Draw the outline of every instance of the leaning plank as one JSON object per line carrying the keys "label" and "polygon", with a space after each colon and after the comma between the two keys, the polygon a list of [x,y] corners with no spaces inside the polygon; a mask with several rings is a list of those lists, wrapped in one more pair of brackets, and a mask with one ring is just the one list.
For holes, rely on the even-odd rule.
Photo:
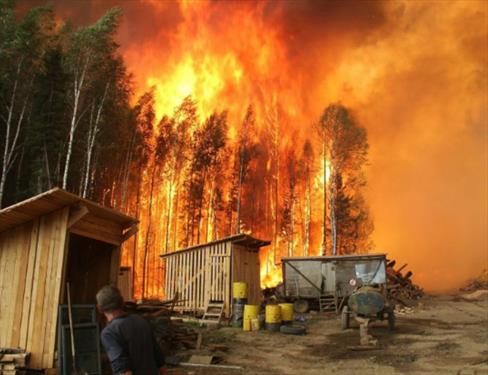
{"label": "leaning plank", "polygon": [[30,244],[28,251],[28,262],[23,303],[23,308],[21,322],[20,341],[19,346],[26,349],[27,345],[30,317],[33,298],[34,280],[34,276],[36,261],[39,236],[39,231],[40,219],[34,220],[30,237],[31,237]]}
{"label": "leaning plank", "polygon": [[39,354],[42,350],[40,342],[42,338],[42,331],[44,316],[43,306],[45,289],[46,270],[48,255],[47,248],[50,233],[46,229],[46,216],[40,217],[39,237],[37,249],[38,254],[35,267],[33,285],[33,296],[29,320],[29,327],[26,350],[31,353],[30,366],[34,368],[42,368],[42,355]]}
{"label": "leaning plank", "polygon": [[54,257],[51,281],[52,289],[50,307],[48,318],[49,324],[49,328],[46,333],[46,337],[44,353],[44,367],[50,367],[54,365],[55,344],[56,338],[58,310],[58,306],[61,300],[61,288],[64,270],[65,260],[67,256],[65,244],[66,246],[67,229],[69,210],[68,208],[64,208],[59,214],[59,219],[56,223],[57,225],[55,239],[53,245]]}
{"label": "leaning plank", "polygon": [[21,227],[20,240],[21,246],[19,250],[20,263],[18,268],[16,271],[18,274],[17,291],[15,299],[15,310],[14,314],[15,320],[12,333],[11,344],[12,347],[20,347],[20,341],[22,324],[21,319],[24,306],[24,297],[27,287],[27,272],[29,260],[29,252],[31,239],[31,235],[33,228],[33,222],[29,222]]}

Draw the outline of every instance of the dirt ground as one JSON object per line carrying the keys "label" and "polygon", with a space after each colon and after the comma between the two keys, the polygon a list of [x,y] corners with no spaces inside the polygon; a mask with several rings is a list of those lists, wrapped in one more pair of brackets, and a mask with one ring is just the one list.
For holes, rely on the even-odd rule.
{"label": "dirt ground", "polygon": [[[168,369],[168,374],[179,375],[234,374],[291,374],[298,375],[339,374],[355,375],[382,374],[456,374],[461,375],[488,374],[488,299],[476,302],[467,302],[456,296],[429,296],[423,298],[411,313],[397,316],[397,327],[394,333],[389,332],[385,322],[376,322],[369,331],[379,342],[378,349],[366,351],[353,351],[348,348],[359,344],[359,331],[356,324],[350,329],[341,332],[339,317],[316,314],[307,316],[306,325],[309,333],[301,337],[263,331],[255,332],[246,332],[233,328],[222,328],[204,333],[202,349],[197,354],[212,354],[221,358],[221,364],[242,366],[242,370],[226,370],[183,368]],[[225,344],[229,350],[211,353],[204,346],[211,343]]]}

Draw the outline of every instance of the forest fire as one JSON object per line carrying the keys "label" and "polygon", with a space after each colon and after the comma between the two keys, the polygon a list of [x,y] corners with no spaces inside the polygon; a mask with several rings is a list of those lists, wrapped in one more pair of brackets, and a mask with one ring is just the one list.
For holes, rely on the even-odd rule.
{"label": "forest fire", "polygon": [[[164,271],[159,255],[240,232],[273,241],[260,253],[262,286],[274,286],[281,278],[280,257],[379,250],[408,262],[417,279],[428,291],[452,288],[478,270],[487,248],[486,176],[480,178],[480,171],[486,170],[485,148],[487,115],[486,3],[482,1],[454,2],[447,7],[437,2],[383,2],[375,1],[313,2],[256,2],[168,1],[146,0],[138,2],[103,1],[69,2],[54,1],[58,21],[71,18],[77,26],[93,23],[113,6],[122,7],[121,21],[114,21],[118,52],[124,65],[121,91],[105,118],[112,127],[106,134],[121,134],[109,148],[100,139],[93,160],[82,156],[68,182],[69,157],[66,162],[64,184],[140,219],[138,235],[124,246],[123,264],[134,268],[135,298],[162,298]],[[28,181],[58,181],[64,161],[44,143],[45,156],[34,155],[46,171]],[[98,101],[83,110],[81,132],[85,138],[73,147],[74,153],[88,149],[99,129],[91,128]],[[113,105],[126,94],[131,108],[122,110]],[[20,190],[17,181],[10,183],[10,191]],[[62,135],[59,148],[64,150],[67,136]],[[462,171],[463,178],[453,179],[453,171]],[[465,260],[453,271],[461,252]],[[94,74],[91,81],[104,80]],[[459,197],[471,197],[461,203]]]}
{"label": "forest fire", "polygon": [[[281,280],[280,255],[316,255],[322,253],[324,185],[321,144],[315,126],[326,104],[339,100],[355,109],[358,115],[369,125],[374,144],[381,137],[372,124],[388,119],[377,113],[385,109],[385,103],[377,108],[371,102],[378,80],[388,73],[390,57],[396,56],[395,35],[383,38],[378,35],[388,24],[378,18],[370,24],[364,20],[358,28],[383,41],[376,46],[366,44],[346,53],[341,45],[358,36],[340,35],[334,30],[325,30],[332,39],[322,43],[315,40],[313,29],[302,42],[315,45],[323,56],[317,61],[299,52],[288,36],[289,28],[285,20],[290,9],[268,3],[246,4],[220,4],[189,2],[181,5],[181,22],[171,32],[149,38],[145,44],[125,49],[124,55],[139,83],[139,90],[153,88],[156,119],[172,114],[188,95],[194,100],[195,111],[202,125],[214,111],[227,111],[228,141],[225,152],[229,163],[220,170],[218,182],[223,205],[231,204],[229,192],[232,188],[232,165],[248,104],[253,105],[255,119],[253,141],[260,149],[250,162],[248,179],[243,186],[241,229],[259,236],[273,240],[273,244],[261,254],[262,286],[274,286]],[[175,201],[168,203],[169,185],[157,185],[154,196],[156,217],[163,216],[169,207],[177,210],[169,214],[175,222],[169,228],[169,245],[164,245],[165,229],[153,234],[152,242],[147,246],[148,218],[141,209],[141,227],[138,250],[146,245],[151,254],[174,250],[185,244]],[[290,150],[299,170],[303,161],[303,146],[309,140],[313,154],[311,188],[307,194],[305,183],[298,181],[293,197],[291,227],[284,217],[290,179],[289,162]],[[228,221],[228,213],[215,214],[215,208],[209,206],[204,208],[196,239],[201,242],[235,232],[236,212],[226,227],[217,229],[209,224],[212,214],[220,222]],[[388,248],[399,244],[385,242],[380,238],[381,228],[370,238],[372,224],[366,219],[362,225],[363,241],[358,251],[367,251],[371,240]],[[398,6],[377,7],[370,4],[364,8],[378,17],[392,17]],[[175,200],[182,200],[183,182],[178,180],[172,193]],[[141,197],[150,197],[150,182],[142,183]],[[413,4],[402,4],[407,18],[415,13]],[[211,200],[214,187],[206,185],[203,201]],[[155,257],[149,264],[148,269],[162,273]],[[330,217],[328,212],[326,236],[331,236]],[[385,209],[382,204],[374,207],[376,216]],[[322,73],[327,77],[322,84],[315,81]],[[381,151],[377,148],[372,157],[381,160]],[[330,178],[330,163],[327,159],[327,185]],[[361,60],[354,56],[363,52],[367,58]],[[279,141],[273,156],[273,139]],[[340,56],[338,61],[330,63],[331,56]],[[156,276],[155,286],[161,284],[161,276]],[[157,221],[153,224],[162,228],[164,223]],[[313,74],[309,74],[307,67],[313,66]],[[143,201],[141,207],[147,207],[149,203]],[[150,163],[145,174],[150,175]],[[311,211],[307,212],[307,198]],[[455,19],[455,13],[446,16]],[[307,219],[310,225],[306,234]],[[218,26],[213,20],[219,19]]]}
{"label": "forest fire", "polygon": [[[393,0],[247,0],[83,0],[0,0],[0,370],[45,373],[117,373],[152,374],[168,372],[211,374],[232,371],[251,373],[351,373],[368,368],[376,373],[476,373],[488,371],[486,342],[488,218],[488,4],[487,0],[423,1]],[[88,350],[84,342],[101,343],[104,350]],[[408,351],[399,350],[399,342],[409,342]]]}

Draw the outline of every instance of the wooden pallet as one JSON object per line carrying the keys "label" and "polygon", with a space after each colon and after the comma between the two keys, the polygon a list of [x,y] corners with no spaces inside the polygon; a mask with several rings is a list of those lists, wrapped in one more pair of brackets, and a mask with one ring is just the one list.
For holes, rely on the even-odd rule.
{"label": "wooden pallet", "polygon": [[222,301],[210,301],[207,305],[207,307],[203,316],[200,322],[201,325],[208,324],[220,324],[224,311],[224,302]]}

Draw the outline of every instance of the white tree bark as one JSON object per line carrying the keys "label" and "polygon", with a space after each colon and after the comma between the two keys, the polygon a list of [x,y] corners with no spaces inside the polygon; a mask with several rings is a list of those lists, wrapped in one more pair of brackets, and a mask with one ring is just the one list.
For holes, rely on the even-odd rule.
{"label": "white tree bark", "polygon": [[332,176],[332,180],[330,184],[330,214],[331,229],[332,245],[332,255],[337,255],[337,231],[336,208],[336,204],[337,182],[337,178],[335,170]]}
{"label": "white tree bark", "polygon": [[236,230],[236,234],[239,234],[241,225],[240,226],[241,217],[240,212],[241,214],[241,197],[243,178],[243,158],[241,155],[240,159],[239,178],[238,187],[237,208]]}
{"label": "white tree bark", "polygon": [[310,238],[310,233],[311,211],[311,198],[310,183],[308,175],[307,177],[306,197],[305,218],[305,228],[304,249],[304,256],[308,256],[309,254]]}
{"label": "white tree bark", "polygon": [[[98,105],[97,112],[95,119],[93,121],[93,111],[90,117],[90,124],[88,133],[86,161],[84,177],[83,181],[84,181],[82,193],[82,197],[85,198],[87,197],[88,188],[90,179],[91,168],[93,151],[95,144],[97,136],[100,130],[100,125],[102,113],[108,91],[109,85],[108,81],[105,86],[104,92],[102,97]],[[93,103],[92,112],[95,105]]]}
{"label": "white tree bark", "polygon": [[85,81],[85,77],[88,66],[89,58],[87,57],[81,71],[80,77],[75,73],[73,92],[73,110],[71,118],[70,129],[68,143],[68,147],[66,155],[63,177],[62,188],[66,190],[67,186],[68,176],[74,138],[74,134],[78,124],[81,117],[82,116],[78,116],[78,110],[80,99],[81,94],[84,87]]}
{"label": "white tree bark", "polygon": [[[27,97],[25,98],[18,118],[15,125],[14,122],[14,113],[17,97],[17,91],[19,82],[19,78],[22,66],[23,59],[21,59],[17,65],[16,78],[13,85],[10,103],[6,108],[8,113],[7,115],[5,132],[4,149],[2,161],[2,169],[0,179],[0,208],[2,204],[7,175],[15,160],[16,156],[16,150],[20,132],[23,122],[27,105]],[[11,139],[12,133],[13,135],[13,139]]]}

